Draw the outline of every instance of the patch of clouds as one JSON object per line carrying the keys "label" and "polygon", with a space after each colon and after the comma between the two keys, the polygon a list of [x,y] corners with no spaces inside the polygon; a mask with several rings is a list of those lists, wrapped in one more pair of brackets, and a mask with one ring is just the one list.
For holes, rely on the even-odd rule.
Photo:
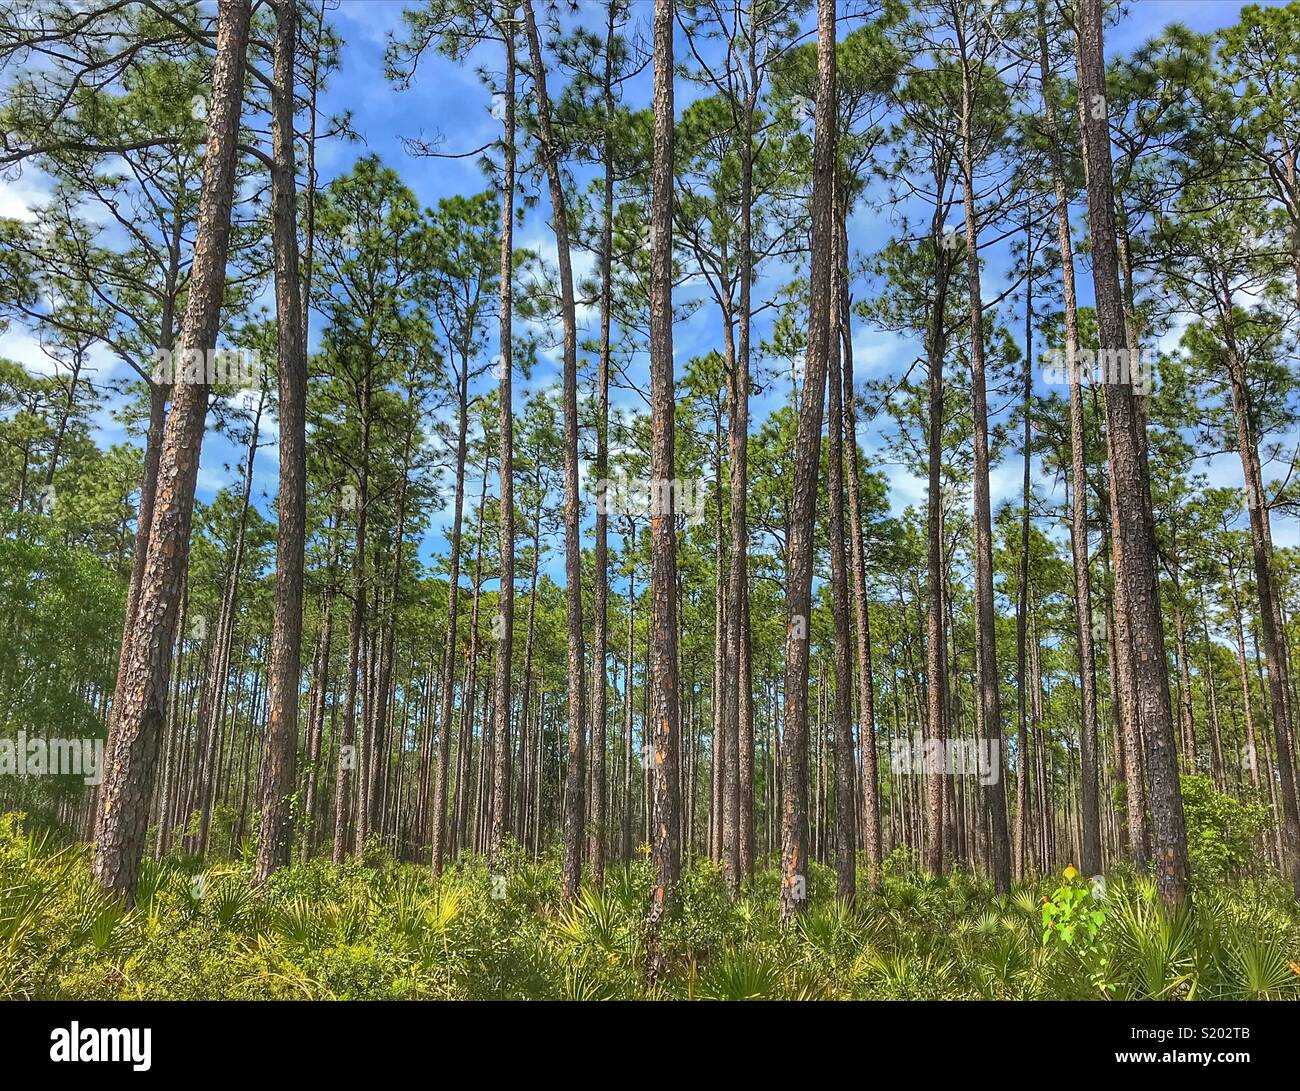
{"label": "patch of clouds", "polygon": [[46,202],[52,190],[52,182],[39,170],[28,167],[17,177],[0,179],[0,217],[29,222],[34,219],[34,208]]}
{"label": "patch of clouds", "polygon": [[[66,352],[47,342],[43,343],[41,336],[30,328],[14,323],[0,334],[0,356],[21,365],[32,375],[48,377],[56,374],[60,369],[66,372],[66,366],[60,368],[55,361],[66,358]],[[101,343],[92,343],[86,351],[81,378],[100,386],[122,377],[134,377],[134,372],[127,376],[128,366]]]}
{"label": "patch of clouds", "polygon": [[883,474],[887,482],[890,513],[896,518],[901,519],[910,506],[923,510],[928,498],[928,482],[927,478],[896,462],[882,462],[873,467]]}
{"label": "patch of clouds", "polygon": [[854,326],[852,342],[854,374],[855,383],[904,371],[916,356],[921,347],[915,338],[892,331],[878,330],[859,323]]}

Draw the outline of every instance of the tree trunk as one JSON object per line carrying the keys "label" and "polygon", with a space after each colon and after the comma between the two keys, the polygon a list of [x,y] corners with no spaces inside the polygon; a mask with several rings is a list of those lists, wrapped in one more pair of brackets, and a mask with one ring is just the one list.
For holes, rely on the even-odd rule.
{"label": "tree trunk", "polygon": [[840,292],[838,317],[843,365],[843,428],[846,447],[850,549],[858,681],[859,732],[862,757],[862,841],[866,852],[867,884],[873,888],[878,887],[883,859],[875,728],[875,692],[872,663],[870,616],[867,596],[864,533],[861,504],[860,459],[857,436],[856,394],[854,381],[850,299],[848,289],[848,249],[847,218],[843,205],[838,210]]}
{"label": "tree trunk", "polygon": [[1252,409],[1243,360],[1234,331],[1231,296],[1226,287],[1220,302],[1220,318],[1224,339],[1224,353],[1246,490],[1256,588],[1260,606],[1259,614],[1268,679],[1268,687],[1281,794],[1285,855],[1283,866],[1289,873],[1296,899],[1300,899],[1300,821],[1292,751],[1286,651],[1278,601],[1269,513],[1264,488],[1256,437],[1251,432]]}
{"label": "tree trunk", "polygon": [[1020,527],[1020,556],[1018,564],[1016,618],[1017,650],[1017,817],[1014,859],[1014,874],[1017,881],[1024,880],[1026,869],[1026,849],[1029,832],[1029,736],[1026,711],[1028,686],[1026,645],[1029,603],[1029,565],[1032,436],[1031,412],[1033,401],[1033,328],[1034,320],[1033,297],[1033,251],[1029,248],[1027,236],[1027,263],[1025,341],[1022,408],[1023,420],[1022,443],[1022,505]]}
{"label": "tree trunk", "polygon": [[435,877],[441,875],[448,838],[446,828],[452,712],[457,666],[459,588],[468,422],[468,381],[469,359],[462,354],[458,388],[458,423],[453,518],[450,548],[448,595],[448,627],[444,654],[443,687],[438,724],[438,757],[434,775],[434,791],[431,842],[431,870]]}
{"label": "tree trunk", "polygon": [[565,466],[565,550],[568,652],[568,764],[565,796],[562,892],[567,901],[577,897],[584,846],[584,742],[586,693],[582,609],[577,386],[577,331],[574,287],[563,182],[559,167],[559,150],[552,130],[551,109],[541,45],[531,0],[523,2],[536,98],[541,151],[547,175],[560,278],[563,337],[563,399]]}
{"label": "tree trunk", "polygon": [[1062,264],[1063,298],[1068,377],[1072,491],[1071,522],[1071,545],[1074,576],[1076,635],[1082,703],[1080,733],[1080,754],[1082,770],[1082,845],[1080,865],[1083,875],[1097,875],[1102,869],[1100,834],[1100,808],[1097,779],[1097,701],[1088,546],[1086,452],[1080,373],[1074,364],[1079,346],[1072,240],[1069,221],[1069,202],[1060,150],[1061,144],[1054,85],[1048,58],[1044,5],[1040,2],[1037,9],[1039,67],[1048,140],[1047,146],[1052,175],[1058,245]]}
{"label": "tree trunk", "polygon": [[[603,884],[605,860],[606,743],[608,680],[608,515],[604,503],[597,506],[594,587],[594,617],[591,707],[591,797],[588,854],[592,878],[598,886]],[[598,483],[608,479],[609,386],[614,194],[614,172],[612,134],[615,119],[613,89],[616,6],[608,4],[602,92],[603,116],[603,193],[600,252],[599,353],[597,384],[597,445],[595,471]]]}
{"label": "tree trunk", "polygon": [[[832,215],[831,334],[828,340],[828,464],[829,536],[833,629],[834,690],[831,722],[834,774],[834,804],[837,898],[851,903],[856,894],[856,767],[853,742],[851,709],[854,680],[850,664],[849,597],[845,536],[843,389],[839,352],[840,294],[846,289],[841,279],[839,216],[837,207]],[[840,186],[834,187],[838,198]]]}
{"label": "tree trunk", "polygon": [[[943,363],[946,350],[946,304],[951,272],[948,251],[942,246],[943,228],[942,209],[936,205],[929,238],[935,259],[934,286],[930,301],[929,327],[926,338],[928,389],[927,600],[927,658],[926,677],[928,721],[925,739],[927,746],[939,747],[947,743],[948,693],[946,639],[945,635],[942,453],[942,436],[944,420],[944,388]],[[944,846],[944,775],[927,764],[923,771],[926,785],[925,866],[933,876],[943,872]],[[942,171],[936,171],[936,183],[942,183]]]}
{"label": "tree trunk", "polygon": [[781,920],[788,922],[805,907],[807,894],[808,790],[808,672],[815,513],[823,408],[832,322],[832,280],[834,217],[833,192],[836,163],[836,16],[834,0],[818,0],[817,86],[815,112],[807,373],[798,411],[791,511],[788,534],[786,578],[787,624],[785,667],[785,735],[782,745],[784,791],[781,902]]}
{"label": "tree trunk", "polygon": [[[996,621],[993,578],[988,416],[985,370],[985,340],[975,195],[974,154],[971,129],[974,106],[970,66],[963,54],[962,70],[961,157],[970,323],[971,393],[974,456],[973,475],[976,666],[983,733],[996,768],[982,771],[984,804],[991,822],[991,862],[995,888],[999,894],[1009,894],[1011,881],[1010,852],[1003,770],[1000,682],[996,654]],[[1095,808],[1095,766],[1093,783]]]}
{"label": "tree trunk", "polygon": [[515,52],[513,0],[506,0],[502,7],[502,27],[505,39],[506,61],[504,100],[504,161],[499,318],[500,324],[500,379],[498,431],[500,585],[498,600],[497,648],[493,689],[495,729],[492,777],[492,816],[488,858],[495,864],[500,860],[510,814],[511,696],[514,613],[514,546],[512,356],[512,322],[513,218],[515,174]]}
{"label": "tree trunk", "polygon": [[647,941],[647,978],[653,982],[665,969],[657,943],[663,918],[673,910],[681,866],[678,765],[679,735],[676,530],[675,525],[675,397],[672,318],[672,246],[675,136],[673,66],[674,0],[655,0],[653,19],[654,71],[653,96],[653,153],[651,179],[651,282],[650,293],[651,445],[651,479],[655,485],[651,513],[651,558],[650,675],[653,681],[647,745],[648,773],[653,779],[653,879]]}
{"label": "tree trunk", "polygon": [[[635,622],[635,565],[629,564],[628,604],[628,634],[624,684],[624,723],[623,808],[621,818],[621,860],[626,865],[632,861],[632,829],[635,806],[632,791],[632,770],[634,713],[633,708],[633,685],[635,654],[634,630]],[[635,542],[634,524],[629,520],[630,527],[628,537],[629,542]]]}
{"label": "tree trunk", "polygon": [[[132,902],[143,850],[161,729],[164,721],[174,625],[187,563],[195,487],[208,402],[208,386],[202,382],[178,384],[163,437],[156,497],[136,614],[122,640],[130,647],[120,676],[100,798],[102,811],[93,866],[95,876],[107,891]],[[224,289],[250,11],[249,0],[226,0],[219,9],[206,149],[193,260],[182,337],[182,351],[204,351],[215,348]]]}
{"label": "tree trunk", "polygon": [[[1171,908],[1186,902],[1189,871],[1184,817],[1178,778],[1164,633],[1154,563],[1155,545],[1149,486],[1142,465],[1141,421],[1128,375],[1116,376],[1113,368],[1104,368],[1106,417],[1112,463],[1113,502],[1117,510],[1119,527],[1118,573],[1125,586],[1135,664],[1135,681],[1146,744],[1157,880],[1162,900]],[[1077,67],[1083,129],[1089,217],[1100,350],[1113,360],[1128,352],[1118,265],[1110,141],[1106,102],[1101,0],[1076,0]]]}
{"label": "tree trunk", "polygon": [[297,11],[294,0],[278,0],[272,98],[273,124],[272,212],[279,367],[279,498],[274,616],[270,655],[267,729],[259,781],[259,846],[254,872],[255,881],[264,881],[277,868],[289,862],[291,828],[289,806],[294,785],[298,729],[306,507],[306,350],[301,316],[294,157],[294,65],[297,40]]}

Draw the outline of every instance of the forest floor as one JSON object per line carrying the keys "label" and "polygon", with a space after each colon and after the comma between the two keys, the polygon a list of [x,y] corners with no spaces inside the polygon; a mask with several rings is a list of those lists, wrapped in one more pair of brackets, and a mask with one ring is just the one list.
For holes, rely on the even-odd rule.
{"label": "forest floor", "polygon": [[561,900],[559,858],[511,859],[495,878],[480,857],[464,860],[437,881],[426,868],[380,858],[336,867],[323,859],[292,865],[260,889],[252,886],[246,860],[199,868],[193,860],[146,861],[134,909],[107,900],[90,875],[87,849],[24,830],[19,815],[0,816],[0,997],[160,999],[293,998],[864,998],[1054,998],[1300,998],[1300,913],[1284,884],[1272,874],[1197,892],[1195,912],[1166,917],[1149,878],[1119,871],[1101,888],[1072,873],[1025,882],[1006,898],[964,872],[933,879],[891,858],[878,891],[861,891],[853,908],[834,901],[834,873],[814,864],[809,880],[810,907],[785,930],[778,920],[776,869],[761,870],[733,902],[716,865],[702,860],[684,870],[678,912],[662,933],[671,971],[648,988],[644,978],[650,867],[645,860],[608,869],[602,890],[587,885],[571,906]]}

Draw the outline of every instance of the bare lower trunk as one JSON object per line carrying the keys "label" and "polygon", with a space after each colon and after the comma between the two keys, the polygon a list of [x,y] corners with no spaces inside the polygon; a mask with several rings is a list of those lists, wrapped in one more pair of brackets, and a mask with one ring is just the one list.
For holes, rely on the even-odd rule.
{"label": "bare lower trunk", "polygon": [[1014,875],[1018,882],[1025,878],[1029,820],[1029,736],[1026,711],[1027,701],[1027,633],[1029,602],[1029,565],[1032,434],[1031,408],[1033,401],[1033,252],[1027,254],[1028,273],[1026,293],[1025,355],[1022,408],[1022,503],[1020,527],[1020,554],[1017,579],[1018,587],[1016,611],[1017,657],[1017,817],[1014,858]]}
{"label": "bare lower trunk", "polygon": [[[948,711],[947,657],[945,629],[942,454],[942,433],[944,417],[944,390],[943,361],[946,350],[945,313],[950,274],[949,257],[941,242],[943,230],[942,211],[936,208],[929,236],[936,264],[926,343],[928,367],[928,414],[927,573],[927,744],[938,748],[946,742]],[[926,792],[925,867],[933,876],[942,873],[944,856],[944,779],[941,771],[924,768]],[[943,172],[936,171],[939,182]]]}
{"label": "bare lower trunk", "polygon": [[562,889],[565,899],[577,897],[584,845],[584,743],[586,694],[582,610],[577,385],[577,332],[574,285],[567,222],[567,206],[559,164],[559,149],[552,131],[551,110],[541,46],[531,0],[523,2],[537,107],[537,118],[548,183],[559,270],[563,335],[563,410],[564,422],[566,587],[568,652],[568,764],[564,806],[564,856]]}
{"label": "bare lower trunk", "polygon": [[838,215],[840,240],[839,267],[844,289],[840,295],[839,321],[843,384],[843,427],[848,477],[849,534],[857,664],[859,729],[862,760],[862,841],[866,854],[867,884],[874,888],[879,884],[883,858],[877,757],[875,738],[875,692],[872,663],[870,613],[866,590],[866,572],[856,408],[847,270],[847,219],[841,207]]}
{"label": "bare lower trunk", "polygon": [[993,580],[988,414],[985,369],[985,340],[975,195],[975,161],[971,131],[975,92],[969,65],[963,57],[961,131],[963,204],[964,208],[970,324],[971,396],[974,459],[973,476],[976,659],[980,719],[995,769],[980,770],[985,808],[991,825],[991,862],[995,888],[999,894],[1009,894],[1011,879],[1010,854],[1003,770],[1000,682],[996,654],[996,621]]}
{"label": "bare lower trunk", "polygon": [[[605,860],[606,741],[608,681],[608,515],[603,504],[597,507],[596,524],[593,654],[592,659],[590,825],[588,854],[593,882],[603,884]],[[603,93],[603,191],[600,266],[599,360],[597,382],[597,432],[596,479],[603,482],[608,476],[609,389],[614,195],[614,167],[611,142],[614,123],[613,77],[616,7],[611,4],[607,10],[607,34],[605,43]]]}

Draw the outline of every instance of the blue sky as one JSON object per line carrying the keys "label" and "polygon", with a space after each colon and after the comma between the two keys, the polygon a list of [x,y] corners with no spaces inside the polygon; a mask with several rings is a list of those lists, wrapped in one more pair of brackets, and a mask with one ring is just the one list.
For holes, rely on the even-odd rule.
{"label": "blue sky", "polygon": [[[495,138],[500,124],[491,117],[489,96],[476,73],[479,64],[499,66],[499,59],[484,49],[460,66],[434,53],[427,57],[411,88],[400,92],[383,77],[383,53],[389,32],[401,29],[401,0],[344,0],[330,18],[345,42],[341,64],[320,104],[325,114],[348,110],[364,143],[322,142],[317,155],[322,184],[347,171],[359,156],[374,153],[396,168],[423,204],[430,205],[448,194],[480,192],[486,183],[474,159],[420,159],[406,154],[401,138],[443,136],[447,152],[475,148]],[[1130,50],[1174,20],[1202,32],[1233,23],[1242,4],[1235,0],[1136,0],[1120,24],[1107,33],[1108,57]],[[901,371],[919,352],[919,342],[878,332],[856,319],[854,335],[858,382]],[[210,429],[204,447],[199,486],[199,498],[208,501],[219,488],[236,484],[238,455],[224,437]],[[679,375],[687,358],[721,346],[717,308],[706,304],[674,331]],[[18,180],[0,182],[0,215],[26,217],[28,208],[43,199],[48,183],[30,166]],[[850,246],[865,255],[886,241],[893,227],[879,211],[862,209],[850,225]],[[268,421],[256,461],[255,490],[259,505],[269,511],[277,473],[274,424]],[[553,258],[555,250],[549,227],[549,205],[544,195],[516,235],[516,244]],[[36,371],[50,367],[30,332],[15,326],[0,337],[0,353]],[[925,484],[896,467],[886,466],[894,512],[924,501]],[[1019,459],[1014,452],[992,474],[993,505],[1019,495]],[[556,353],[545,351],[528,384],[517,382],[516,405],[521,404],[528,390],[553,386],[559,380]],[[1235,457],[1220,457],[1202,465],[1214,484],[1240,484],[1240,470]],[[445,551],[444,529],[450,512],[436,513],[421,554]],[[1007,262],[992,256],[984,285],[985,298],[995,297],[1005,285],[1000,276]],[[123,439],[124,434],[106,411],[100,419],[104,445]],[[649,104],[648,74],[629,87],[630,98],[639,107]],[[756,400],[750,413],[756,429],[776,402],[771,395]],[[583,4],[577,19],[595,26],[603,24],[600,5]],[[619,390],[612,395],[616,406],[645,408],[637,394]],[[862,429],[869,454],[880,450],[879,422]],[[776,271],[755,291],[758,299],[789,277],[789,271]],[[1086,269],[1080,265],[1080,302],[1089,303],[1092,292]],[[1295,528],[1278,528],[1279,546],[1300,544]],[[1038,472],[1035,486],[1045,493],[1060,492],[1060,485]],[[104,356],[98,379],[113,377],[121,365]],[[636,0],[633,20],[648,21],[650,3]],[[574,254],[579,277],[592,265],[587,254]],[[678,88],[678,108],[696,92],[684,82]],[[633,366],[633,376],[644,386],[644,360]],[[767,332],[762,322],[754,333],[755,344]],[[771,388],[783,395],[789,384],[776,382]],[[477,496],[476,482],[469,483],[466,495]],[[1082,223],[1082,209],[1075,210],[1076,230]],[[595,314],[579,316],[594,327]],[[860,297],[867,287],[858,284],[854,294]],[[679,43],[678,60],[688,55]]]}

